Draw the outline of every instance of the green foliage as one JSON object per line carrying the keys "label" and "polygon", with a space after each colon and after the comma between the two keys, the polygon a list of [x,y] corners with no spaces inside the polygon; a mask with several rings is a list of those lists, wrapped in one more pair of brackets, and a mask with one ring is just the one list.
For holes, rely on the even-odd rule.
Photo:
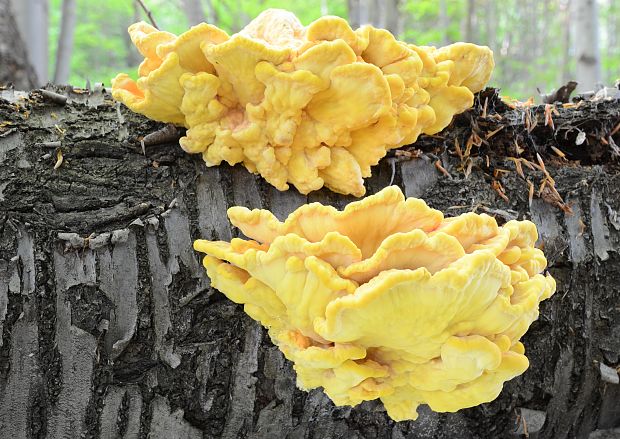
{"label": "green foliage", "polygon": [[[441,46],[445,42],[464,41],[470,5],[473,5],[471,42],[489,45],[494,51],[497,65],[491,83],[506,94],[522,99],[537,95],[536,89],[549,91],[569,79],[574,72],[574,63],[568,38],[575,38],[567,33],[569,0],[507,0],[500,2],[493,0],[444,0],[446,10],[442,21],[439,0],[400,0],[400,13],[402,24],[399,38],[415,44]],[[133,0],[108,0],[100,2],[89,0],[77,0],[77,20],[72,58],[70,83],[81,87],[88,79],[91,83],[102,82],[109,85],[111,78],[121,71],[134,76],[141,58],[129,40],[126,29],[134,21],[149,20]],[[220,27],[230,33],[236,32],[265,8],[283,8],[293,11],[305,25],[321,16],[323,10],[330,14],[348,18],[347,0],[300,1],[272,0],[211,0],[214,8],[211,18]],[[613,0],[599,0],[602,63],[606,82],[611,83],[620,77],[620,36],[617,36],[620,23],[620,2]],[[145,0],[160,28],[178,34],[188,29],[188,22],[183,10],[181,0]],[[62,0],[50,0],[50,71],[53,72],[56,48],[60,25]],[[203,0],[205,16],[209,17],[207,1]]]}

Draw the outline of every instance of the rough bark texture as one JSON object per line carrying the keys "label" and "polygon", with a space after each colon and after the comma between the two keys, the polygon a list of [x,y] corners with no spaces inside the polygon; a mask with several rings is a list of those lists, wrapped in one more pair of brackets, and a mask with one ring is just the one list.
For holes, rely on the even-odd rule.
{"label": "rough bark texture", "polygon": [[[0,436],[8,438],[292,438],[516,438],[526,429],[531,438],[602,438],[620,426],[620,386],[601,379],[601,367],[611,378],[620,361],[620,217],[620,174],[588,153],[604,146],[590,136],[581,147],[575,147],[574,125],[590,134],[610,131],[620,117],[617,102],[586,103],[578,110],[563,110],[555,117],[556,133],[544,124],[544,109],[510,109],[488,102],[459,117],[440,137],[425,137],[416,146],[427,152],[412,161],[393,156],[382,161],[366,184],[372,194],[394,181],[410,196],[423,197],[434,207],[455,215],[473,208],[496,215],[498,219],[531,218],[538,224],[552,273],[558,281],[558,292],[541,306],[541,314],[523,340],[531,363],[526,373],[506,384],[498,400],[453,414],[437,414],[422,408],[418,421],[393,423],[377,403],[365,403],[357,407],[336,407],[318,390],[307,393],[296,389],[293,369],[269,340],[266,332],[237,306],[211,287],[190,242],[197,237],[229,239],[238,232],[230,228],[224,213],[231,204],[268,208],[283,216],[306,201],[319,201],[341,207],[353,199],[322,190],[305,197],[294,191],[280,193],[240,167],[207,168],[198,156],[186,155],[174,142],[147,147],[143,156],[138,138],[156,130],[158,125],[128,111],[100,92],[72,93],[64,106],[47,101],[40,94],[23,95],[0,90],[0,123]],[[538,147],[561,195],[572,205],[572,216],[538,197],[529,206],[527,185],[515,172],[501,173],[507,203],[490,186],[492,169],[514,169],[514,163],[492,154],[487,165],[485,155],[518,141],[527,151]],[[466,140],[474,132],[489,132],[502,119],[507,126],[481,146],[469,178],[457,171],[458,161],[451,153],[454,136]],[[555,146],[592,164],[581,166],[552,166],[548,150]],[[431,154],[435,153],[452,176],[438,172]],[[537,183],[543,173],[525,169],[528,178]],[[60,150],[64,160],[55,170]]]}

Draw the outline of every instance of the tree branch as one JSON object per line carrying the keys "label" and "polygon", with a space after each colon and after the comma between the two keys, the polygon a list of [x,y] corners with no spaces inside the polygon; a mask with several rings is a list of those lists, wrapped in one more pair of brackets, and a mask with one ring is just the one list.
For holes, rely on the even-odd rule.
{"label": "tree branch", "polygon": [[155,28],[159,30],[159,28],[155,21],[151,12],[147,7],[142,0],[136,0],[137,2],[141,7],[144,11],[148,17],[151,23]]}

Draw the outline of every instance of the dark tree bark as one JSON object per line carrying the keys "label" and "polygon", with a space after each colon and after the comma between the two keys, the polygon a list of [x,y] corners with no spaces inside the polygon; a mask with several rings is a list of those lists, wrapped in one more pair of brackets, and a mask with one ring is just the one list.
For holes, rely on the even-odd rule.
{"label": "dark tree bark", "polygon": [[0,0],[0,85],[11,83],[16,87],[20,89],[30,89],[36,86],[37,82],[36,74],[29,62],[28,56],[25,45],[21,39],[12,11],[10,0]]}
{"label": "dark tree bark", "polygon": [[[495,215],[501,221],[512,218],[531,218],[537,223],[559,291],[541,306],[541,315],[523,339],[531,365],[525,374],[507,383],[497,401],[451,414],[437,414],[422,408],[418,421],[394,423],[376,402],[353,407],[335,407],[319,389],[308,393],[296,390],[293,368],[270,342],[266,332],[233,303],[212,288],[190,243],[198,237],[227,240],[236,235],[224,215],[229,205],[270,208],[282,217],[306,201],[319,201],[341,207],[353,199],[322,190],[305,197],[293,191],[280,193],[240,167],[207,168],[198,156],[186,155],[174,142],[147,147],[143,156],[138,139],[162,126],[132,113],[100,92],[71,94],[66,105],[46,101],[39,93],[19,97],[5,90],[0,98],[0,120],[11,122],[0,127],[0,431],[3,438],[387,438],[517,438],[526,426],[530,438],[595,438],[620,426],[620,386],[601,379],[601,369],[611,382],[620,360],[620,218],[620,175],[614,167],[602,164],[609,153],[610,132],[620,116],[617,102],[586,103],[577,109],[560,109],[555,132],[544,124],[544,109],[508,109],[490,94],[439,136],[422,138],[415,146],[425,152],[400,153],[383,160],[367,183],[369,195],[394,181],[410,196],[423,197],[434,207],[453,214],[475,209]],[[493,169],[515,169],[512,161],[502,159],[503,149],[514,148],[515,142],[524,148],[523,156],[538,148],[562,196],[572,205],[572,216],[538,197],[529,206],[527,183],[514,172],[503,174],[502,184],[509,199],[507,203],[489,185]],[[463,147],[473,131],[483,139],[501,123],[505,127],[493,136],[493,148],[481,146],[468,179],[457,168],[459,160],[452,155],[455,137]],[[583,166],[553,165],[550,145],[583,162]],[[590,134],[583,145],[575,148],[576,126]],[[438,172],[431,154],[440,158],[450,177]],[[526,176],[537,185],[543,173],[526,169]],[[599,131],[607,133],[607,146],[597,140]],[[63,162],[54,169],[61,150]],[[403,155],[420,157],[402,161]]]}

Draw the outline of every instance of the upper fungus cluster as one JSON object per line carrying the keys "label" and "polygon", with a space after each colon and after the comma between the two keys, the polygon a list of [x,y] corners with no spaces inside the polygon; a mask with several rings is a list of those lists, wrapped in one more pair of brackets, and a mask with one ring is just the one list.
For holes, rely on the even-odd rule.
{"label": "upper fungus cluster", "polygon": [[271,339],[293,363],[301,389],[323,388],[336,405],[352,405],[379,398],[394,420],[416,419],[418,404],[428,404],[433,411],[449,412],[491,401],[498,396],[504,382],[524,372],[529,365],[520,339],[538,316],[538,304],[556,291],[554,278],[540,274],[547,265],[542,251],[534,247],[538,235],[534,224],[528,221],[510,221],[501,227],[489,215],[469,213],[448,219],[418,199],[406,199],[397,187],[389,187],[375,195],[349,205],[342,211],[316,203],[301,206],[282,223],[268,211],[231,207],[228,212],[231,222],[251,240],[234,239],[230,242],[197,240],[194,249],[208,254],[203,261],[213,285],[235,302],[244,304],[245,312],[268,328]]}
{"label": "upper fungus cluster", "polygon": [[189,130],[179,143],[189,153],[201,153],[207,165],[213,166],[225,161],[232,165],[242,163],[251,172],[258,173],[279,190],[286,190],[290,182],[304,195],[325,185],[336,192],[360,196],[365,193],[363,178],[371,175],[371,169],[390,149],[415,142],[421,133],[433,134],[448,126],[453,116],[473,105],[473,93],[481,90],[489,79],[494,64],[491,49],[459,42],[443,48],[421,47],[398,41],[387,31],[367,25],[353,31],[344,19],[332,16],[322,17],[305,28],[291,12],[271,9],[262,13],[240,32],[231,36],[210,24],[199,24],[179,36],[158,30],[143,22],[129,26],[131,39],[145,58],[139,68],[139,78],[136,82],[124,73],[113,79],[113,96],[133,110],[153,119],[185,126]]}

